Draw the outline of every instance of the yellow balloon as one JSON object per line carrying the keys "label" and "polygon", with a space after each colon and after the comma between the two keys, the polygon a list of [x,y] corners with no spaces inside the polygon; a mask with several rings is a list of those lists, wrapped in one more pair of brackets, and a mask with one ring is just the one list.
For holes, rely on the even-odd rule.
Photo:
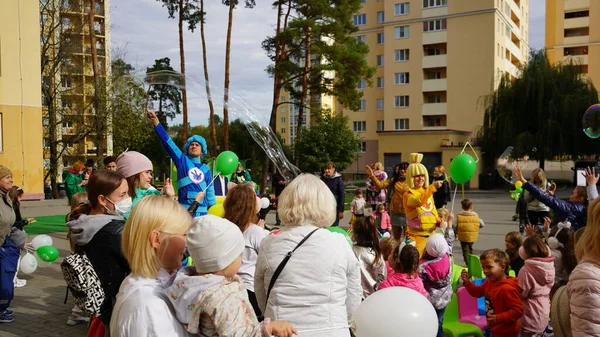
{"label": "yellow balloon", "polygon": [[224,216],[225,212],[223,205],[224,204],[217,203],[208,209],[208,214],[211,214],[222,218]]}
{"label": "yellow balloon", "polygon": [[225,197],[223,196],[219,196],[217,197],[216,198],[217,204],[223,204],[225,199]]}
{"label": "yellow balloon", "polygon": [[516,181],[514,185],[516,189],[518,189],[522,187],[523,185],[521,181]]}

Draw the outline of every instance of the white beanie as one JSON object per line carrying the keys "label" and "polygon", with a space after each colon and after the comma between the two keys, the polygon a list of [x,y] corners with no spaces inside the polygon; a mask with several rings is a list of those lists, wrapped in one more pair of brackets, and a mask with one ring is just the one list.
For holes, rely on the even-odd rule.
{"label": "white beanie", "polygon": [[448,252],[449,246],[448,248],[448,243],[442,234],[437,233],[432,235],[428,238],[426,244],[426,250],[428,254],[432,257],[436,258],[444,255]]}
{"label": "white beanie", "polygon": [[245,241],[241,230],[234,224],[228,220],[209,214],[194,219],[193,223],[187,234],[187,244],[189,252],[193,260],[197,272],[202,274],[216,272],[224,269],[236,260],[242,254],[245,247]]}

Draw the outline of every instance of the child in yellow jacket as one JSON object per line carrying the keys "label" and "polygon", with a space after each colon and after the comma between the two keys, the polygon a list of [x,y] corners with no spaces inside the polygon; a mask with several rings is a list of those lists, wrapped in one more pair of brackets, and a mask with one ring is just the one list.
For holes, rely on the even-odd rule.
{"label": "child in yellow jacket", "polygon": [[461,204],[463,211],[456,215],[456,232],[458,240],[460,241],[464,260],[466,265],[468,266],[469,255],[473,254],[473,244],[477,241],[480,228],[484,227],[484,222],[479,217],[477,213],[473,211],[473,205],[471,199],[462,199]]}

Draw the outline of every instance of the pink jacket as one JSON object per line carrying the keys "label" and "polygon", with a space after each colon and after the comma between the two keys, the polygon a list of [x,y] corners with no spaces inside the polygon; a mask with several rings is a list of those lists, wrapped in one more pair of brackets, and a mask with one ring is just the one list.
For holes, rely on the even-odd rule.
{"label": "pink jacket", "polygon": [[518,280],[520,288],[522,289],[521,296],[523,300],[523,315],[521,319],[521,327],[524,332],[537,333],[543,332],[548,324],[548,320],[550,313],[550,300],[549,295],[554,282],[555,273],[554,264],[554,257],[550,257],[543,258],[531,258],[526,260],[518,275]]}
{"label": "pink jacket", "polygon": [[388,274],[388,278],[381,282],[378,289],[382,289],[390,287],[405,287],[417,291],[427,298],[427,293],[425,289],[422,281],[418,274],[414,273],[414,278],[410,278],[407,273],[395,273],[389,276]]}
{"label": "pink jacket", "polygon": [[569,297],[572,334],[573,337],[579,337],[600,336],[600,321],[597,320],[600,315],[600,260],[594,260],[584,257],[571,273],[569,281],[567,285],[567,292]]}
{"label": "pink jacket", "polygon": [[[384,230],[389,229],[391,229],[391,223],[389,214],[385,211],[384,212],[380,214],[381,218],[381,220],[380,229]],[[374,218],[376,218],[379,213],[377,212],[372,212],[371,216]]]}

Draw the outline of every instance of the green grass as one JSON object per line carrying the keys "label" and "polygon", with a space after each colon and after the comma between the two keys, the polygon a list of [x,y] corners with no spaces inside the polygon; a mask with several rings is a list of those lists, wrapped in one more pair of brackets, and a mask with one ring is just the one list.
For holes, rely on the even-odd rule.
{"label": "green grass", "polygon": [[52,216],[43,216],[35,217],[37,222],[27,225],[25,228],[26,233],[30,235],[34,235],[51,233],[58,232],[67,232],[68,230],[65,221],[65,215],[54,215]]}

